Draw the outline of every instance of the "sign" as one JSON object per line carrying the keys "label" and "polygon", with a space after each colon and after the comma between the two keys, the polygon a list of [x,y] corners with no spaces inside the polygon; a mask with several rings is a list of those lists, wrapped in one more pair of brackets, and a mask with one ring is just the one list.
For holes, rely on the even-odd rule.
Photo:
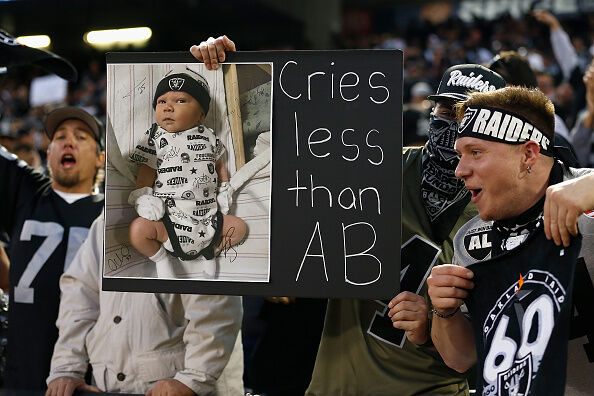
{"label": "sign", "polygon": [[[400,278],[400,210],[402,154],[402,55],[401,51],[358,50],[354,51],[302,51],[240,52],[228,54],[227,61],[232,64],[272,64],[271,185],[269,212],[268,254],[264,258],[268,263],[266,278],[254,280],[247,277],[236,279],[158,279],[104,276],[103,285],[105,290],[324,297],[383,299],[393,297]],[[110,53],[107,57],[108,66],[122,64],[192,63],[194,59],[189,53]],[[224,249],[219,259],[238,253],[234,266],[248,265],[251,259],[240,245]],[[236,214],[249,224],[247,241],[258,236],[251,231],[250,214]]]}

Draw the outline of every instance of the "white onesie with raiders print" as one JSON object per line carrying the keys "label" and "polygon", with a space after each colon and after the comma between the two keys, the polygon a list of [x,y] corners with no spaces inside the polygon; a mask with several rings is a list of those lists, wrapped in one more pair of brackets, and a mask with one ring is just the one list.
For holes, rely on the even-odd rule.
{"label": "white onesie with raiders print", "polygon": [[[170,241],[176,237],[184,254],[196,255],[209,246],[222,224],[218,224],[216,195],[217,191],[217,177],[215,163],[224,153],[225,148],[212,129],[201,125],[185,131],[170,133],[160,127],[148,129],[129,158],[157,170],[157,177],[153,186],[154,196],[162,198],[165,202],[166,209],[163,221],[166,226]],[[170,251],[174,251],[175,244],[165,243],[164,247]],[[168,228],[167,217],[171,221]]]}

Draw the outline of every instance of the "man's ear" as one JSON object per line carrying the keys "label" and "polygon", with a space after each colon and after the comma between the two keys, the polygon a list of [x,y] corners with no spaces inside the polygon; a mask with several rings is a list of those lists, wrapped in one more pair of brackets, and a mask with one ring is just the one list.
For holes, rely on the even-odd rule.
{"label": "man's ear", "polygon": [[96,161],[96,168],[98,168],[98,169],[104,166],[105,164],[105,160],[106,156],[105,151],[101,151],[98,155]]}
{"label": "man's ear", "polygon": [[540,156],[540,146],[536,142],[532,141],[526,141],[522,146],[522,150],[523,154],[522,159],[523,165],[527,167],[528,166],[533,167],[537,160]]}

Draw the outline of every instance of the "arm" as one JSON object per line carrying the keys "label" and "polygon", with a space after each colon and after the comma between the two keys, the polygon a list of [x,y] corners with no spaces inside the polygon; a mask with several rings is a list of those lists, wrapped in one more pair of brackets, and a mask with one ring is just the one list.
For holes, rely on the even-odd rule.
{"label": "arm", "polygon": [[589,66],[584,75],[583,80],[585,91],[585,95],[586,107],[579,116],[570,134],[569,140],[575,150],[578,161],[583,165],[590,163],[590,140],[594,127],[594,60]]}
{"label": "arm", "polygon": [[215,166],[216,172],[218,176],[219,180],[219,184],[223,182],[228,182],[229,180],[228,171],[224,162],[221,157],[216,161]]}
{"label": "arm", "polygon": [[0,205],[0,231],[4,231],[12,236],[13,216],[19,202],[35,195],[39,188],[50,181],[48,177],[40,173],[36,172],[23,161],[18,159],[17,156],[7,151],[4,147],[0,145],[0,195],[2,198],[2,205]]}
{"label": "arm", "polygon": [[556,17],[546,10],[537,10],[533,12],[534,17],[540,22],[549,26],[550,30],[551,45],[556,59],[562,70],[565,79],[569,79],[572,71],[578,64],[578,57],[568,35],[563,29]]}
{"label": "arm", "polygon": [[136,188],[147,187],[152,187],[153,186],[157,176],[157,170],[150,167],[144,164],[139,166],[136,184]]}
{"label": "arm", "polygon": [[184,333],[184,341],[186,345],[185,368],[177,373],[174,378],[197,394],[208,394],[214,390],[215,383],[221,374],[228,361],[235,343],[241,325],[242,309],[240,297],[232,296],[182,295],[186,318],[189,322]]}
{"label": "arm", "polygon": [[157,177],[157,170],[150,167],[144,164],[141,164],[138,170],[136,185],[137,189],[132,191],[128,198],[128,203],[134,207],[139,215],[149,220],[156,221],[161,219],[165,212],[165,205],[162,199],[154,196],[152,187]]}
{"label": "arm", "polygon": [[582,213],[594,209],[594,172],[586,175],[547,187],[544,208],[544,222],[545,234],[550,241],[551,237],[557,245],[569,246],[570,240],[570,234],[575,236],[578,232],[577,224],[578,218]]}
{"label": "arm", "polygon": [[10,285],[9,280],[9,276],[10,262],[8,257],[3,247],[0,244],[0,286],[4,291],[8,293],[9,285]]}
{"label": "arm", "polygon": [[236,51],[235,43],[224,35],[217,38],[210,37],[205,41],[201,42],[199,46],[193,45],[190,50],[190,51],[197,60],[204,62],[205,67],[209,70],[218,69],[218,62],[224,62],[226,57],[225,51]]}
{"label": "arm", "polygon": [[584,74],[583,81],[586,87],[586,94],[587,114],[583,122],[585,127],[591,130],[594,128],[594,60],[593,60]]}
{"label": "arm", "polygon": [[407,291],[403,291],[393,298],[388,305],[390,309],[388,315],[391,319],[395,328],[401,329],[406,331],[406,335],[409,341],[419,345],[425,344],[431,339],[428,330],[428,308],[424,298],[416,294]]}
{"label": "arm", "polygon": [[473,288],[472,272],[466,268],[454,265],[447,264],[433,267],[430,276],[427,280],[429,294],[435,311],[444,316],[451,316],[443,319],[434,313],[431,334],[434,345],[447,365],[458,372],[463,373],[476,363],[477,359],[472,326],[468,319],[460,312],[459,308],[463,303],[463,299],[468,296],[468,290]]}
{"label": "arm", "polygon": [[84,382],[84,377],[87,370],[88,360],[85,341],[88,334],[95,324],[99,315],[99,294],[101,278],[100,274],[103,251],[103,219],[101,215],[92,225],[87,238],[79,250],[71,264],[60,280],[61,298],[58,319],[56,323],[59,330],[59,336],[54,348],[49,376],[46,381],[48,385],[47,396],[69,396],[76,389],[96,392],[97,388],[88,386]]}

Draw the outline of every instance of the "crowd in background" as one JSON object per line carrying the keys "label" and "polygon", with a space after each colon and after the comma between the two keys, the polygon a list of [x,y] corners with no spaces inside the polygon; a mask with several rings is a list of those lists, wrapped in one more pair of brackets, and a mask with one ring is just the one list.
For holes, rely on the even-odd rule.
{"label": "crowd in background", "polygon": [[[452,65],[466,63],[488,64],[499,51],[512,50],[527,58],[537,75],[539,89],[555,103],[557,113],[563,119],[568,129],[573,128],[579,112],[585,107],[585,96],[578,86],[587,68],[594,49],[592,35],[594,24],[594,14],[588,14],[577,17],[559,17],[563,30],[567,33],[576,55],[578,70],[575,75],[570,74],[556,58],[551,44],[550,27],[529,13],[520,19],[505,15],[491,21],[477,19],[468,24],[453,16],[442,22],[437,23],[426,20],[411,19],[407,25],[394,28],[389,32],[379,32],[371,31],[362,33],[356,29],[344,29],[335,39],[335,49],[361,48],[402,49],[404,54],[404,145],[421,144],[426,140],[427,120],[423,115],[430,111],[430,102],[425,99],[427,95],[434,92],[445,69]],[[35,167],[42,167],[48,142],[42,131],[43,114],[49,109],[29,106],[29,87],[32,79],[41,73],[39,69],[29,68],[16,74],[8,74],[0,79],[0,143],[27,159]],[[105,65],[101,59],[92,59],[81,73],[78,82],[69,86],[68,94],[64,104],[82,107],[100,119],[105,121],[106,87]]]}
{"label": "crowd in background", "polygon": [[[582,78],[588,69],[594,50],[594,14],[568,18],[559,17],[563,31],[568,34],[570,44],[576,55],[576,67],[569,70],[555,52],[551,43],[551,25],[528,14],[519,20],[507,15],[503,15],[493,21],[479,20],[464,22],[456,18],[450,18],[442,22],[411,20],[409,24],[387,32],[370,31],[364,34],[344,32],[336,37],[334,49],[367,48],[390,49],[402,49],[404,54],[403,127],[403,144],[408,145],[421,145],[427,139],[428,117],[432,104],[426,96],[435,92],[444,71],[450,66],[465,63],[489,64],[500,51],[513,50],[526,57],[537,75],[538,88],[554,102],[557,114],[561,117],[569,131],[575,126],[581,111],[587,107],[586,90]],[[51,108],[66,105],[81,107],[105,122],[106,112],[106,73],[103,59],[98,58],[90,61],[83,70],[79,70],[79,81],[69,85],[68,94],[64,102],[32,108],[29,99],[31,81],[44,73],[38,68],[26,68],[0,76],[0,143],[33,166],[47,173],[45,166],[45,156],[49,140],[43,132],[43,117]],[[243,48],[240,39],[236,41],[240,50],[254,50],[258,48]]]}

